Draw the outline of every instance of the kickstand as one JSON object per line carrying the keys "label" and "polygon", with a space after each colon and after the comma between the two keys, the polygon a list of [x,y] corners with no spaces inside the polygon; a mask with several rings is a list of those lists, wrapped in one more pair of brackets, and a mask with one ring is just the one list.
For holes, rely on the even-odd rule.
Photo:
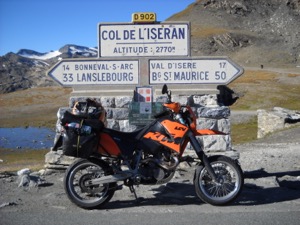
{"label": "kickstand", "polygon": [[135,199],[135,200],[137,204],[139,204],[144,201],[144,198],[138,198],[134,187],[133,185],[130,185],[129,188],[132,194],[133,192]]}
{"label": "kickstand", "polygon": [[131,192],[132,193],[133,193],[136,200],[137,202],[138,200],[137,195],[133,185],[130,185],[129,188]]}

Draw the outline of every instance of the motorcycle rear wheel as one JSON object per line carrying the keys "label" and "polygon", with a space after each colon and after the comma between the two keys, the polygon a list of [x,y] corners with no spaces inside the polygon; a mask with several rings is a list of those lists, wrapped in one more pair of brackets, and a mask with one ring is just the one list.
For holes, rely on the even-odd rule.
{"label": "motorcycle rear wheel", "polygon": [[242,170],[236,161],[228,157],[224,156],[217,156],[209,158],[210,163],[217,177],[217,181],[213,181],[206,168],[202,165],[198,166],[195,173],[194,183],[197,196],[203,201],[212,205],[224,205],[233,201],[240,193],[242,189],[244,182],[244,178]]}
{"label": "motorcycle rear wheel", "polygon": [[109,201],[113,197],[115,190],[116,183],[113,183],[101,185],[89,185],[89,181],[92,179],[99,178],[105,175],[111,174],[109,166],[103,162],[98,160],[92,159],[80,159],[75,161],[72,165],[70,165],[65,174],[64,181],[64,188],[67,195],[70,200],[78,206],[85,209],[92,209],[99,208]]}

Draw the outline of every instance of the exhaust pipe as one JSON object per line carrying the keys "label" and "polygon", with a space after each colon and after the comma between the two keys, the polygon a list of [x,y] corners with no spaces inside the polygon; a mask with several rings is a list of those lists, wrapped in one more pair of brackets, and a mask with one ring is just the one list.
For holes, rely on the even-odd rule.
{"label": "exhaust pipe", "polygon": [[169,165],[164,161],[160,161],[160,163],[158,165],[164,169],[169,170],[175,170],[177,166],[178,166],[180,162],[179,159],[175,156],[171,158],[175,161],[173,164]]}
{"label": "exhaust pipe", "polygon": [[175,156],[174,155],[173,159],[175,162],[170,165],[166,162],[165,161],[153,158],[148,158],[142,161],[144,163],[152,162],[154,163],[161,168],[165,170],[172,170],[176,169],[176,168],[179,164],[180,163],[179,159]]}
{"label": "exhaust pipe", "polygon": [[[131,177],[132,177],[133,173],[129,172],[123,172],[123,173],[105,176],[87,181],[86,186],[90,186],[104,184],[112,183],[120,181],[122,181]],[[142,161],[145,163],[152,162],[153,162],[158,166],[163,169],[166,170],[175,170],[177,166],[178,166],[180,162],[178,158],[177,157],[173,157],[173,159],[175,162],[170,165],[166,162],[164,161],[152,158],[148,158]]]}
{"label": "exhaust pipe", "polygon": [[127,172],[123,172],[125,173],[111,175],[105,176],[87,181],[87,182],[86,186],[90,186],[104,184],[112,183],[124,180],[131,177],[132,175],[132,173]]}

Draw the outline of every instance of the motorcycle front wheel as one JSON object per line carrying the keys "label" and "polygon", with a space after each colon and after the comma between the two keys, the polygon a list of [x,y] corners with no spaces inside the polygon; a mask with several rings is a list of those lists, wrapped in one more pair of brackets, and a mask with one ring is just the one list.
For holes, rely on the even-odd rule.
{"label": "motorcycle front wheel", "polygon": [[90,185],[89,182],[90,180],[104,176],[110,174],[110,170],[108,165],[101,161],[92,159],[79,159],[69,166],[65,174],[64,181],[64,188],[67,195],[70,200],[78,206],[82,208],[89,209],[93,209],[98,208],[102,206],[110,200],[114,194],[115,190],[116,183],[113,183],[101,185]]}
{"label": "motorcycle front wheel", "polygon": [[207,170],[203,165],[198,166],[195,173],[194,183],[197,196],[203,201],[212,205],[224,205],[228,203],[233,201],[240,193],[242,189],[244,183],[244,179],[242,170],[236,161],[228,157],[224,156],[218,156],[209,158],[210,163],[217,177],[216,182],[212,179]]}

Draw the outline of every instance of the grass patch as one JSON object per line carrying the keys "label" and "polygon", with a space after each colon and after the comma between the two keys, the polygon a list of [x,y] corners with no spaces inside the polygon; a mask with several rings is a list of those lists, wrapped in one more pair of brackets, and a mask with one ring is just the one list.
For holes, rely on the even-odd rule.
{"label": "grass patch", "polygon": [[285,108],[293,110],[300,110],[300,100],[299,102],[300,94],[299,81],[296,79],[300,76],[296,74],[286,73],[288,74],[264,70],[246,70],[244,74],[229,85],[229,87],[242,96],[237,101],[230,109],[237,110],[251,110],[264,109],[269,110],[276,106]]}
{"label": "grass patch", "polygon": [[24,168],[28,168],[32,170],[32,171],[37,170],[44,168],[45,162],[45,154],[49,152],[49,150],[48,149],[42,150],[36,150],[28,149],[20,150],[8,149],[0,148],[0,159],[4,161],[0,163],[1,167],[0,168],[0,172],[4,172],[6,171],[8,172],[17,171]]}
{"label": "grass patch", "polygon": [[55,87],[40,87],[4,94],[0,94],[0,121],[1,127],[24,127],[28,126],[35,127],[45,127],[54,128],[56,123],[57,119],[56,115],[59,107],[68,106],[70,94],[71,90],[69,88]]}
{"label": "grass patch", "polygon": [[288,74],[288,77],[294,78],[295,77],[299,77],[300,75],[300,74]]}
{"label": "grass patch", "polygon": [[257,139],[257,120],[255,117],[248,122],[247,123],[233,124],[231,127],[231,132],[232,144],[241,144],[253,141]]}
{"label": "grass patch", "polygon": [[246,70],[243,75],[233,82],[235,84],[247,83],[248,84],[255,84],[260,83],[264,81],[273,81],[276,77],[276,73],[272,72],[273,71],[259,70],[254,70],[256,71],[250,70]]}

